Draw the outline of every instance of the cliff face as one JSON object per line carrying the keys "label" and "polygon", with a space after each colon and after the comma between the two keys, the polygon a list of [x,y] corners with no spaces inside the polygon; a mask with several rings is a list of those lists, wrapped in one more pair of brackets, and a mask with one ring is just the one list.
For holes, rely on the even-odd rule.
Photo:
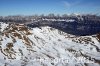
{"label": "cliff face", "polygon": [[100,44],[96,37],[97,36],[76,36],[68,34],[57,29],[53,28],[47,26],[43,27],[29,28],[22,24],[9,24],[1,23],[1,28],[0,45],[0,66],[68,66],[77,66],[75,65],[82,66],[100,66]]}

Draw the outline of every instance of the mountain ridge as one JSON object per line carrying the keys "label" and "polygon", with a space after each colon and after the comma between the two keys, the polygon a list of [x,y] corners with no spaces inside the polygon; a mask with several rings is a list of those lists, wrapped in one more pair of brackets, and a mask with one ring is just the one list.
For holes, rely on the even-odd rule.
{"label": "mountain ridge", "polygon": [[[77,36],[69,34],[66,33],[57,29],[50,27],[47,26],[43,27],[37,27],[29,29],[28,27],[23,24],[8,24],[2,23],[2,28],[1,26],[2,33],[0,43],[1,43],[0,46],[0,65],[15,66],[49,66],[66,66],[66,65],[70,66],[74,65],[73,66],[77,65],[82,66],[89,66],[93,65],[99,66],[100,64],[100,56],[99,58],[100,50],[100,44],[95,35],[93,36]],[[79,59],[80,58],[85,58],[81,61],[84,61],[84,62],[79,61],[79,64],[77,59]],[[90,63],[86,62],[87,61],[91,62]],[[56,61],[56,60],[60,60],[61,61]],[[90,59],[87,59],[88,58]],[[72,59],[74,60],[71,60]],[[67,62],[68,61],[70,62]]]}

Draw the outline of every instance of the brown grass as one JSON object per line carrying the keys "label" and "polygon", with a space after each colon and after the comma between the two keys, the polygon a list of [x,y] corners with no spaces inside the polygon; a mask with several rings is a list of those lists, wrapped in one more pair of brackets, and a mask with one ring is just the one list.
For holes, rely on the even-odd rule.
{"label": "brown grass", "polygon": [[24,31],[28,30],[27,27],[23,26],[21,26],[20,28],[19,26],[19,31]]}
{"label": "brown grass", "polygon": [[15,55],[16,52],[14,51],[12,47],[13,47],[13,43],[8,43],[7,42],[6,47],[3,52],[3,49],[2,52],[5,56],[7,56],[8,59],[14,59],[16,58],[12,56]]}
{"label": "brown grass", "polygon": [[5,46],[7,46],[7,48],[11,49],[13,47],[13,43],[9,43]]}
{"label": "brown grass", "polygon": [[23,40],[27,43],[24,43],[29,46],[31,46],[31,45],[27,37],[25,36],[23,36]]}
{"label": "brown grass", "polygon": [[20,39],[22,39],[21,35],[17,33],[13,33],[13,36],[18,37]]}

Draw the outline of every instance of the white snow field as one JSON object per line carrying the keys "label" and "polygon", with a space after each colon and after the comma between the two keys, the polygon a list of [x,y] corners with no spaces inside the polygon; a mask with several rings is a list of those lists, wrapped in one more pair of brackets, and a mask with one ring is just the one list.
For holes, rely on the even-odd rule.
{"label": "white snow field", "polygon": [[57,29],[52,28],[47,26],[43,27],[39,27],[29,29],[29,28],[21,24],[22,25],[9,24],[1,23],[1,30],[2,34],[0,38],[1,38],[0,43],[0,66],[100,66],[100,44],[95,35],[93,36],[76,36],[65,33]]}

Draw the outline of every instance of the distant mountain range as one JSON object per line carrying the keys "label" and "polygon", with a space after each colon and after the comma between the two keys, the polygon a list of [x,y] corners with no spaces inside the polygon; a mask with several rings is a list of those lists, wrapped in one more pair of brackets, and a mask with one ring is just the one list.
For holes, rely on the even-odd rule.
{"label": "distant mountain range", "polygon": [[76,35],[78,36],[82,35],[80,36],[91,35],[95,34],[100,33],[100,16],[92,15],[74,15],[76,14],[72,15],[66,15],[66,14],[62,16],[58,16],[57,14],[56,16],[53,14],[51,14],[47,16],[42,15],[40,16],[33,15],[35,16],[13,16],[1,17],[0,20],[2,22],[9,23],[13,23],[24,24],[28,26],[29,27],[35,27],[44,26],[48,26],[61,30],[70,34]]}
{"label": "distant mountain range", "polygon": [[86,23],[91,22],[100,22],[100,16],[92,15],[89,14],[85,15],[78,15],[74,14],[70,15],[65,14],[63,15],[58,15],[50,14],[46,16],[44,15],[42,15],[38,16],[40,15],[26,16],[19,16],[21,15],[15,16],[4,16],[6,17],[0,16],[0,22],[7,22],[20,23],[26,23],[35,22],[42,21],[40,22],[45,21],[63,21],[74,20],[78,22],[88,22]]}

